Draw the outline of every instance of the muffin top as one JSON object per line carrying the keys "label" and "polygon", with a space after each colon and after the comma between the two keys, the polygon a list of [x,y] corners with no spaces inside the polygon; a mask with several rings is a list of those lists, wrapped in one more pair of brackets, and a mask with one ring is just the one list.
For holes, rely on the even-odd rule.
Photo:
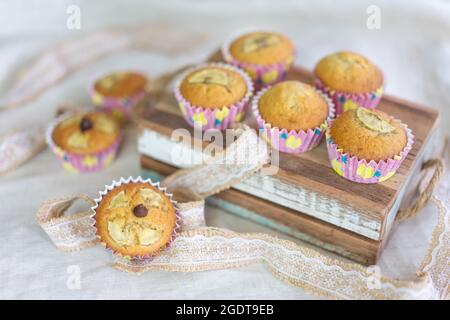
{"label": "muffin top", "polygon": [[170,199],[162,192],[148,183],[140,182],[124,184],[113,189],[104,196],[95,211],[97,233],[100,237],[101,241],[114,251],[126,256],[134,257],[138,256],[142,257],[149,256],[163,248],[169,243],[176,225],[176,211]]}
{"label": "muffin top", "polygon": [[330,134],[335,144],[345,152],[362,159],[378,161],[392,158],[403,150],[407,143],[407,138],[406,133],[400,121],[379,110],[371,110],[364,108],[356,108],[358,109],[349,110],[343,113],[336,119],[333,122],[330,129]]}
{"label": "muffin top", "polygon": [[100,152],[112,146],[117,140],[120,130],[118,123],[109,115],[99,112],[90,112],[82,114],[74,114],[61,121],[54,129],[52,135],[53,140],[57,146],[66,151],[76,154],[87,154]]}
{"label": "muffin top", "polygon": [[98,80],[94,84],[94,90],[103,96],[116,98],[129,97],[140,93],[146,90],[147,84],[148,86],[148,81],[146,77],[138,73],[132,72],[115,72],[105,76]]}
{"label": "muffin top", "polygon": [[290,130],[306,130],[318,127],[327,120],[328,112],[328,106],[324,98],[317,92],[315,88],[307,84],[297,81],[285,81],[277,84],[266,91],[260,99],[258,104],[260,116],[274,127]]}
{"label": "muffin top", "polygon": [[232,42],[229,49],[232,57],[240,62],[261,65],[267,65],[275,63],[288,63],[292,62],[294,54],[294,45],[287,37],[281,34],[270,32],[253,32],[242,35]]}
{"label": "muffin top", "polygon": [[195,106],[214,109],[229,106],[243,99],[248,90],[246,82],[243,76],[236,71],[226,68],[215,66],[209,66],[195,70],[188,74],[182,81],[180,87],[180,92],[185,99]]}
{"label": "muffin top", "polygon": [[320,60],[316,66],[314,72],[316,77],[326,86],[333,90],[351,93],[367,93],[375,90],[381,87],[383,83],[383,76],[379,68],[376,66],[366,58],[356,53],[345,51],[329,55]]}

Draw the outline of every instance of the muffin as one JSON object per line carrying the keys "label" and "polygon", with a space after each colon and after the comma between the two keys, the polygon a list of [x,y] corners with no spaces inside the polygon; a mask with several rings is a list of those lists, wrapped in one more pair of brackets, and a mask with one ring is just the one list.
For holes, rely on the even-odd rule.
{"label": "muffin", "polygon": [[327,132],[327,147],[331,165],[338,174],[350,180],[365,183],[373,183],[382,182],[392,177],[412,147],[413,137],[410,129],[398,120],[379,110],[371,110],[364,108],[357,108],[345,112],[333,121]]}
{"label": "muffin", "polygon": [[334,107],[330,99],[310,85],[297,81],[283,81],[269,88],[261,90],[254,99],[252,108],[260,130],[271,144],[275,148],[283,152],[294,153],[299,153],[308,151],[318,145],[327,127],[327,123],[334,115]]}
{"label": "muffin", "polygon": [[356,53],[346,51],[342,51],[327,56],[320,60],[313,71],[316,78],[316,86],[330,96],[335,104],[337,115],[350,109],[354,109],[358,106],[373,109],[377,106],[381,98],[383,90],[383,75],[379,68],[366,58]]}
{"label": "muffin", "polygon": [[116,120],[111,116],[101,112],[77,112],[59,117],[47,130],[47,142],[62,164],[65,169],[74,172],[90,172],[97,171],[104,168],[110,164],[116,156],[122,136],[120,127]]}
{"label": "muffin", "polygon": [[104,76],[94,82],[89,89],[92,101],[97,106],[101,108],[106,112],[113,114],[118,120],[123,121],[128,119],[131,117],[133,108],[139,104],[147,102],[147,92],[149,84],[149,80],[143,75],[136,72],[126,71],[124,72],[114,72]]}
{"label": "muffin", "polygon": [[253,92],[253,86],[249,77],[241,70],[235,67],[229,65],[216,63],[199,66],[188,70],[181,76],[176,85],[175,94],[180,109],[187,122],[192,126],[201,128],[202,130],[213,129],[217,129],[222,130],[230,127],[233,123],[241,121],[244,117],[246,109],[248,105]]}
{"label": "muffin", "polygon": [[95,225],[100,242],[114,253],[124,257],[144,259],[159,253],[170,243],[175,235],[178,224],[177,210],[170,196],[160,189],[158,184],[152,184],[150,180],[143,180],[139,178],[116,183],[106,189],[96,201],[96,205],[93,209],[95,213]]}
{"label": "muffin", "polygon": [[244,69],[251,77],[254,82],[257,90],[265,86],[274,84],[284,79],[288,70],[294,61],[295,55],[295,51],[294,46],[290,39],[281,34],[273,32],[258,31],[243,34],[222,46],[222,55],[225,61]]}

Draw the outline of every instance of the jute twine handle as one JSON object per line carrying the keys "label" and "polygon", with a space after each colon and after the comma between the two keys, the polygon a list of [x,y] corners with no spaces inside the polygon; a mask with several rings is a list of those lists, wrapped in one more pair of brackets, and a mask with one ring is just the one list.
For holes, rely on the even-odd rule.
{"label": "jute twine handle", "polygon": [[421,170],[427,170],[425,169],[435,168],[434,173],[424,191],[420,193],[416,200],[408,207],[404,209],[399,211],[396,218],[399,221],[407,219],[416,216],[419,211],[424,208],[427,203],[431,197],[434,189],[438,184],[441,178],[444,171],[444,165],[443,161],[439,158],[433,158],[426,161],[422,164]]}

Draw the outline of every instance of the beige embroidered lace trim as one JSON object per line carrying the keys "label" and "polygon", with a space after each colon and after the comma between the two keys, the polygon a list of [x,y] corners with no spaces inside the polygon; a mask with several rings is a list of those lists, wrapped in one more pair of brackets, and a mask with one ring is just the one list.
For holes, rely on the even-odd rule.
{"label": "beige embroidered lace trim", "polygon": [[39,127],[32,127],[24,129],[0,137],[0,175],[2,175],[10,172],[36,155],[44,148],[45,144],[44,129]]}
{"label": "beige embroidered lace trim", "polygon": [[[140,50],[150,50],[170,55],[188,51],[196,48],[206,40],[206,34],[195,33],[183,31],[163,24],[148,23],[125,28],[108,28],[87,34],[76,39],[67,41],[47,50],[39,56],[21,72],[21,75],[13,85],[4,95],[0,96],[0,110],[19,106],[34,99],[47,90],[75,71],[102,58],[122,51],[135,49]],[[59,58],[64,55],[64,59]]]}

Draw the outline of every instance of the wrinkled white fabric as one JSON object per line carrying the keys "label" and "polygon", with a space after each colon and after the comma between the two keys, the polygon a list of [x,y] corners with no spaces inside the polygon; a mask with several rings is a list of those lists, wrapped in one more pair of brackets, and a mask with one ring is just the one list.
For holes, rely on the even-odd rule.
{"label": "wrinkled white fabric", "polygon": [[[0,94],[12,84],[12,78],[39,53],[63,40],[106,26],[139,22],[162,21],[186,30],[205,31],[209,34],[208,42],[198,50],[176,56],[167,57],[153,52],[133,50],[105,58],[76,72],[36,100],[23,106],[0,113],[0,135],[32,125],[48,123],[59,104],[68,103],[84,105],[89,103],[86,87],[94,75],[113,70],[127,68],[138,69],[154,76],[184,64],[202,60],[231,33],[240,29],[255,26],[275,28],[290,35],[298,48],[297,64],[311,68],[320,57],[334,50],[351,49],[367,55],[383,69],[386,79],[387,93],[442,109],[440,136],[450,133],[448,106],[450,99],[450,4],[444,1],[398,1],[394,4],[388,1],[349,1],[344,4],[327,1],[306,2],[286,1],[281,5],[272,1],[243,3],[239,1],[200,3],[183,1],[151,2],[135,1],[110,1],[108,6],[90,1],[61,1],[48,6],[46,1],[3,1],[0,5],[0,19],[5,22],[0,32],[2,47],[0,51]],[[41,202],[48,198],[83,192],[93,196],[108,183],[121,176],[138,175],[140,171],[134,129],[128,129],[120,155],[110,168],[102,172],[82,175],[73,175],[63,171],[49,150],[44,151],[29,163],[0,179],[0,240],[0,298],[76,299],[99,298],[127,299],[188,298],[270,298],[307,299],[315,297],[276,279],[260,264],[239,269],[185,274],[180,273],[152,272],[136,277],[111,268],[109,254],[99,246],[76,253],[64,254],[55,249],[35,220],[35,213]],[[379,263],[382,272],[390,277],[412,280],[428,245],[432,228],[436,222],[436,210],[431,204],[419,216],[396,227]],[[207,208],[207,224],[239,231],[261,231],[286,237],[268,229],[213,208]],[[67,7],[71,4],[79,4],[83,23],[80,31],[66,29]],[[381,8],[381,30],[370,30],[366,28],[367,6],[376,4]],[[74,270],[80,270],[80,289],[70,285]],[[448,185],[439,192],[440,199],[449,199]]]}

